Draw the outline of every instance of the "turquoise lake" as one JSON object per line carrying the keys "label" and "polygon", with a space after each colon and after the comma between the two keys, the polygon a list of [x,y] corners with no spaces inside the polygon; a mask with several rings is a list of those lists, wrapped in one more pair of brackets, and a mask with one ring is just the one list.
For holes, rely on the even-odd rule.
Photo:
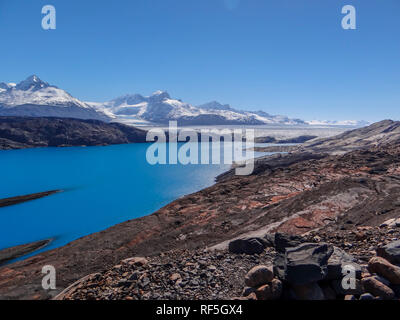
{"label": "turquoise lake", "polygon": [[10,197],[57,189],[62,189],[64,192],[40,199],[12,206],[0,208],[0,249],[44,239],[53,238],[52,243],[41,251],[54,248],[86,235],[103,230],[113,225],[150,214],[177,198],[197,191],[214,184],[215,177],[229,169],[230,165],[149,165],[146,160],[147,143],[98,147],[46,148],[0,151],[1,178],[0,183],[0,199]]}

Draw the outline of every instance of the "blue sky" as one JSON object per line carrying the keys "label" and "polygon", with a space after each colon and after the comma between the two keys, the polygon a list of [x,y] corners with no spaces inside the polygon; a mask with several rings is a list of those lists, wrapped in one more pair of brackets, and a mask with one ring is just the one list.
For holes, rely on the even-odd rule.
{"label": "blue sky", "polygon": [[[361,119],[371,121],[387,118],[400,119],[400,0],[157,0],[117,0],[109,1],[45,0],[0,0],[0,81],[17,82],[34,73],[43,79],[64,89],[81,100],[96,101],[108,100],[127,93],[141,93],[147,95],[158,89],[167,90],[172,96],[194,104],[215,100],[240,108],[252,110],[260,109],[275,114],[283,114],[304,119]],[[47,4],[53,4],[57,11],[57,30],[45,31],[41,28],[41,7]],[[349,3],[357,8],[357,30],[342,30],[341,25],[341,8]]]}

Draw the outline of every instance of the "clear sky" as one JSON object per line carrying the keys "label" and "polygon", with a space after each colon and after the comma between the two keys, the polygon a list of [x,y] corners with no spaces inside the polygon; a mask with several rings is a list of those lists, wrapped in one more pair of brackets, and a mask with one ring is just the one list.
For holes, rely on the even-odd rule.
{"label": "clear sky", "polygon": [[[387,118],[400,119],[400,0],[119,0],[108,1],[96,0],[0,0],[0,81],[17,82],[32,74],[64,89],[79,99],[89,101],[105,101],[127,93],[139,93],[147,95],[158,89],[167,90],[172,96],[194,104],[215,100],[240,108],[252,110],[260,109],[275,114],[283,114],[304,119],[353,119],[373,121]],[[57,30],[44,31],[41,27],[42,5],[53,4],[57,11]],[[345,30],[341,29],[342,7],[347,4],[354,5],[357,11],[357,30]]]}

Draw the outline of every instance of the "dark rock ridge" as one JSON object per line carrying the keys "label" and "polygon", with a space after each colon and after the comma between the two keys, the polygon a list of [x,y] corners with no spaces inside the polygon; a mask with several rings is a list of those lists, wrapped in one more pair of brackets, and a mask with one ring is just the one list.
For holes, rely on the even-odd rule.
{"label": "dark rock ridge", "polygon": [[52,191],[48,191],[37,193],[26,195],[13,197],[2,199],[0,199],[0,208],[2,207],[14,205],[21,203],[38,199],[49,196],[56,193],[61,192],[61,190],[50,190]]}
{"label": "dark rock ridge", "polygon": [[118,123],[107,123],[97,120],[88,120],[61,118],[9,117],[0,117],[0,149],[16,149],[36,147],[87,146],[108,145],[115,144],[138,143],[146,142],[146,131]]}

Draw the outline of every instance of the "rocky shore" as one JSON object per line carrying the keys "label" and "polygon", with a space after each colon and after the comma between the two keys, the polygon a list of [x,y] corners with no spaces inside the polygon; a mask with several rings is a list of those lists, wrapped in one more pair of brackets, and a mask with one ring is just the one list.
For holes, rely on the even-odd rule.
{"label": "rocky shore", "polygon": [[[270,237],[276,233],[302,237],[296,246],[306,243],[313,243],[306,252],[323,251],[317,260],[321,273],[325,275],[324,261],[332,255],[336,247],[352,257],[361,268],[361,283],[363,274],[382,277],[389,281],[386,286],[395,292],[394,283],[378,269],[387,262],[370,262],[378,250],[398,238],[397,220],[400,216],[400,204],[398,197],[400,189],[400,122],[384,121],[368,127],[352,131],[338,137],[317,141],[311,141],[292,153],[263,158],[256,161],[254,174],[249,176],[234,176],[230,172],[220,177],[214,186],[176,200],[149,216],[125,222],[98,233],[81,238],[63,247],[42,253],[28,259],[0,268],[0,299],[50,299],[78,280],[91,274],[99,273],[89,286],[83,285],[85,292],[77,290],[71,297],[89,298],[89,288],[93,298],[108,299],[127,297],[128,292],[125,286],[114,287],[115,282],[126,279],[136,266],[131,270],[120,261],[133,257],[146,257],[148,263],[159,273],[154,275],[143,265],[136,276],[126,282],[126,286],[132,290],[132,298],[158,298],[162,287],[175,298],[184,297],[211,299],[239,297],[245,287],[244,278],[250,269],[258,265],[275,266],[274,278],[282,283],[282,296],[286,295],[287,284],[303,286],[310,283],[293,283],[290,277],[285,279],[285,267],[292,260],[276,259],[280,254]],[[57,291],[44,291],[41,287],[41,268],[49,263],[57,269]],[[201,260],[209,261],[206,266],[216,266],[215,271],[226,275],[217,281],[212,271],[201,267]],[[271,280],[263,285],[264,296],[273,288],[279,291],[280,283]],[[376,279],[365,283],[368,289],[361,294],[353,294],[358,300],[364,292],[379,296],[370,286],[377,286]],[[173,273],[179,273],[184,284],[183,291],[175,291],[175,284],[168,284],[180,278]],[[248,238],[257,248],[250,254],[240,253],[246,246]],[[322,290],[328,279],[323,277],[309,279]],[[199,278],[204,270],[202,281],[189,284],[191,280]],[[205,281],[211,285],[202,294]],[[188,263],[187,270],[181,274],[179,270]],[[115,265],[122,265],[119,271],[112,271]],[[222,290],[212,289],[214,281]],[[344,299],[345,295],[336,293],[336,297]],[[288,287],[299,294],[298,288]],[[320,291],[313,285],[316,293]]]}

